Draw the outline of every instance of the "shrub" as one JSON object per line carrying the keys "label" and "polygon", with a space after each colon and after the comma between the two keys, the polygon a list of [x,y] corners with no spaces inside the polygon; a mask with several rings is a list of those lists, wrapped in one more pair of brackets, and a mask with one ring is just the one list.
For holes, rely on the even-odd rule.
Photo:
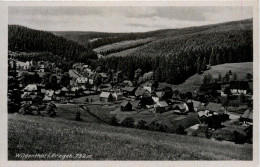
{"label": "shrub", "polygon": [[177,135],[178,134],[185,135],[186,134],[185,129],[183,126],[184,125],[179,124],[178,128],[176,130]]}
{"label": "shrub", "polygon": [[110,123],[112,124],[110,125],[117,126],[119,125],[118,120],[115,116],[113,118],[112,116]]}
{"label": "shrub", "polygon": [[122,126],[131,128],[134,127],[134,118],[130,117],[125,118],[121,123],[121,127]]}
{"label": "shrub", "polygon": [[136,126],[136,128],[141,129],[147,129],[147,122],[143,120],[138,121],[138,124]]}
{"label": "shrub", "polygon": [[246,140],[245,136],[240,133],[236,131],[233,132],[234,137],[233,141],[237,144],[243,144],[247,141]]}

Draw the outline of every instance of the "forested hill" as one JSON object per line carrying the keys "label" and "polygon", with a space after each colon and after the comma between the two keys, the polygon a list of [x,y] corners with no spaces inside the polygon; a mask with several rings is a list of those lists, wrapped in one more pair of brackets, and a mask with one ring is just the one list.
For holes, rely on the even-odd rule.
{"label": "forested hill", "polygon": [[[139,47],[129,54],[116,57],[109,57],[99,60],[97,65],[101,65],[105,69],[111,69],[125,71],[125,73],[129,78],[133,79],[134,77],[135,70],[140,68],[143,72],[154,71],[155,79],[161,82],[173,83],[176,84],[181,83],[189,77],[197,72],[200,73],[205,70],[207,64],[215,65],[218,64],[240,62],[248,62],[253,61],[253,32],[252,19],[247,20],[212,25],[168,31],[168,30],[161,34],[161,38],[143,46]],[[168,34],[166,36],[162,34]]]}
{"label": "forested hill", "polygon": [[46,52],[54,54],[52,55],[57,55],[61,57],[62,59],[71,60],[77,60],[81,54],[86,53],[90,53],[91,51],[76,42],[54,35],[53,34],[49,32],[36,30],[21,26],[17,25],[9,25],[8,28],[8,47],[9,51],[31,52]]}

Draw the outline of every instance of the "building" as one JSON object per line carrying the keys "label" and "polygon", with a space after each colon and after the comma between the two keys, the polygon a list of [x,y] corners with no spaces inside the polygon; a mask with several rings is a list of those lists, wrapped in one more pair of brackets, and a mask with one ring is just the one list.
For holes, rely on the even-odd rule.
{"label": "building", "polygon": [[152,82],[148,82],[143,85],[143,89],[145,89],[149,91],[149,93],[152,93],[153,89],[153,83]]}
{"label": "building", "polygon": [[113,92],[112,94],[113,98],[117,101],[118,100],[122,100],[123,94],[124,93],[118,92]]}
{"label": "building", "polygon": [[109,92],[102,92],[100,95],[100,101],[105,102],[112,102],[113,100],[113,95]]}
{"label": "building", "polygon": [[46,92],[44,97],[43,100],[46,101],[50,101],[55,100],[55,95],[53,90],[47,90],[47,92]]}
{"label": "building", "polygon": [[247,109],[244,113],[240,118],[239,121],[244,123],[245,124],[252,124],[253,122],[253,110],[251,109]]}
{"label": "building", "polygon": [[201,102],[193,100],[191,100],[186,103],[191,103],[194,111],[197,112],[202,110],[203,108],[203,106]]}
{"label": "building", "polygon": [[134,87],[128,87],[130,86],[122,88],[123,94],[125,96],[134,96],[135,94],[136,88]]}
{"label": "building", "polygon": [[249,90],[249,86],[248,82],[244,81],[231,81],[230,84],[230,89],[232,94],[239,94],[244,93],[242,94],[247,94],[248,88]]}
{"label": "building", "polygon": [[172,110],[176,113],[182,114],[188,112],[187,109],[187,107],[183,104],[175,104],[172,106]]}
{"label": "building", "polygon": [[102,83],[104,83],[108,77],[105,73],[100,73],[100,75],[102,79]]}
{"label": "building", "polygon": [[31,84],[27,85],[24,89],[23,88],[24,92],[37,92],[38,90],[38,88],[36,84]]}
{"label": "building", "polygon": [[40,65],[39,73],[40,72],[45,72],[45,65],[41,64],[43,65]]}
{"label": "building", "polygon": [[165,92],[164,91],[161,91],[153,93],[152,98],[155,103],[160,102],[158,101],[163,101],[164,99]]}
{"label": "building", "polygon": [[141,98],[146,98],[151,97],[151,93],[146,89],[140,87],[139,86],[135,92],[135,96]]}
{"label": "building", "polygon": [[227,110],[221,105],[223,104],[209,102],[207,106],[206,105],[206,110],[212,113],[220,115],[227,114]]}
{"label": "building", "polygon": [[76,79],[76,83],[80,85],[84,85],[84,84],[88,83],[88,78],[84,77],[79,77]]}
{"label": "building", "polygon": [[132,104],[128,101],[123,101],[121,104],[121,111],[132,111]]}
{"label": "building", "polygon": [[157,113],[161,113],[166,111],[169,110],[169,105],[165,102],[167,101],[158,101],[154,106],[156,114]]}
{"label": "building", "polygon": [[23,101],[27,103],[32,104],[32,97],[29,92],[24,92],[24,95],[23,93],[21,97],[22,101]]}

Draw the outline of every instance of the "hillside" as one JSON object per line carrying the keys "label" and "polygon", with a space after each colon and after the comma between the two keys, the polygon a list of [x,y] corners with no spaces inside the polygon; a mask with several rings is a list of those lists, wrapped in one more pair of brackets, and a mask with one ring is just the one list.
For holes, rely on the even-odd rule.
{"label": "hillside", "polygon": [[15,25],[9,25],[8,28],[8,47],[9,51],[13,51],[13,52],[17,51],[22,52],[43,52],[54,55],[57,55],[61,57],[61,59],[74,60],[81,54],[86,52],[90,54],[91,51],[80,45],[76,42],[65,39],[66,38],[56,36],[49,32],[42,31],[36,30],[21,26]]}
{"label": "hillside", "polygon": [[231,73],[236,73],[238,78],[236,79],[241,80],[249,80],[246,78],[246,74],[249,73],[253,74],[253,63],[251,62],[246,62],[244,63],[228,63],[214,66],[213,65],[211,69],[206,71],[202,74],[201,75],[197,74],[194,75],[188,78],[184,83],[178,85],[162,84],[159,85],[163,87],[166,86],[166,85],[171,87],[174,89],[178,89],[185,92],[188,91],[192,91],[196,90],[201,86],[204,75],[206,75],[209,73],[211,74],[213,78],[218,78],[218,76],[220,73],[222,77],[223,76],[230,70],[233,72]]}
{"label": "hillside", "polygon": [[252,20],[245,20],[225,23],[205,26],[188,28],[173,30],[168,30],[157,32],[161,36],[152,42],[142,46],[126,51],[122,51],[118,53],[110,54],[115,56],[107,56],[107,58],[98,61],[96,65],[101,65],[105,69],[110,69],[124,71],[128,78],[133,79],[135,70],[140,68],[144,72],[154,71],[156,81],[174,84],[181,84],[188,78],[197,72],[199,73],[204,70],[206,65],[209,64],[214,65],[228,63],[249,62],[253,62],[253,31]]}
{"label": "hillside", "polygon": [[[70,121],[58,118],[54,118],[31,116],[26,116],[15,114],[9,114],[8,117],[8,139],[9,137],[8,150],[9,160],[15,160],[15,154],[18,153],[33,154],[37,152],[39,154],[50,153],[63,154],[72,154],[73,156],[77,154],[84,154],[88,156],[84,160],[252,160],[252,145],[245,144],[243,145],[237,145],[232,143],[215,141],[204,139],[186,136],[164,133],[117,127],[99,124]],[[76,160],[85,158],[74,158]]]}

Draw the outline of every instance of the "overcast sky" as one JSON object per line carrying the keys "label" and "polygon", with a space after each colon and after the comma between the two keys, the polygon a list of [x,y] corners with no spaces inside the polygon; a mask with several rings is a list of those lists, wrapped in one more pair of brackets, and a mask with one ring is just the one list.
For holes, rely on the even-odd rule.
{"label": "overcast sky", "polygon": [[112,32],[139,32],[155,30],[159,29],[178,28],[203,25],[223,22],[251,18],[253,15],[253,11],[252,7],[23,7],[9,7],[9,16],[8,20],[9,24],[17,24],[40,30],[57,31],[89,31]]}

